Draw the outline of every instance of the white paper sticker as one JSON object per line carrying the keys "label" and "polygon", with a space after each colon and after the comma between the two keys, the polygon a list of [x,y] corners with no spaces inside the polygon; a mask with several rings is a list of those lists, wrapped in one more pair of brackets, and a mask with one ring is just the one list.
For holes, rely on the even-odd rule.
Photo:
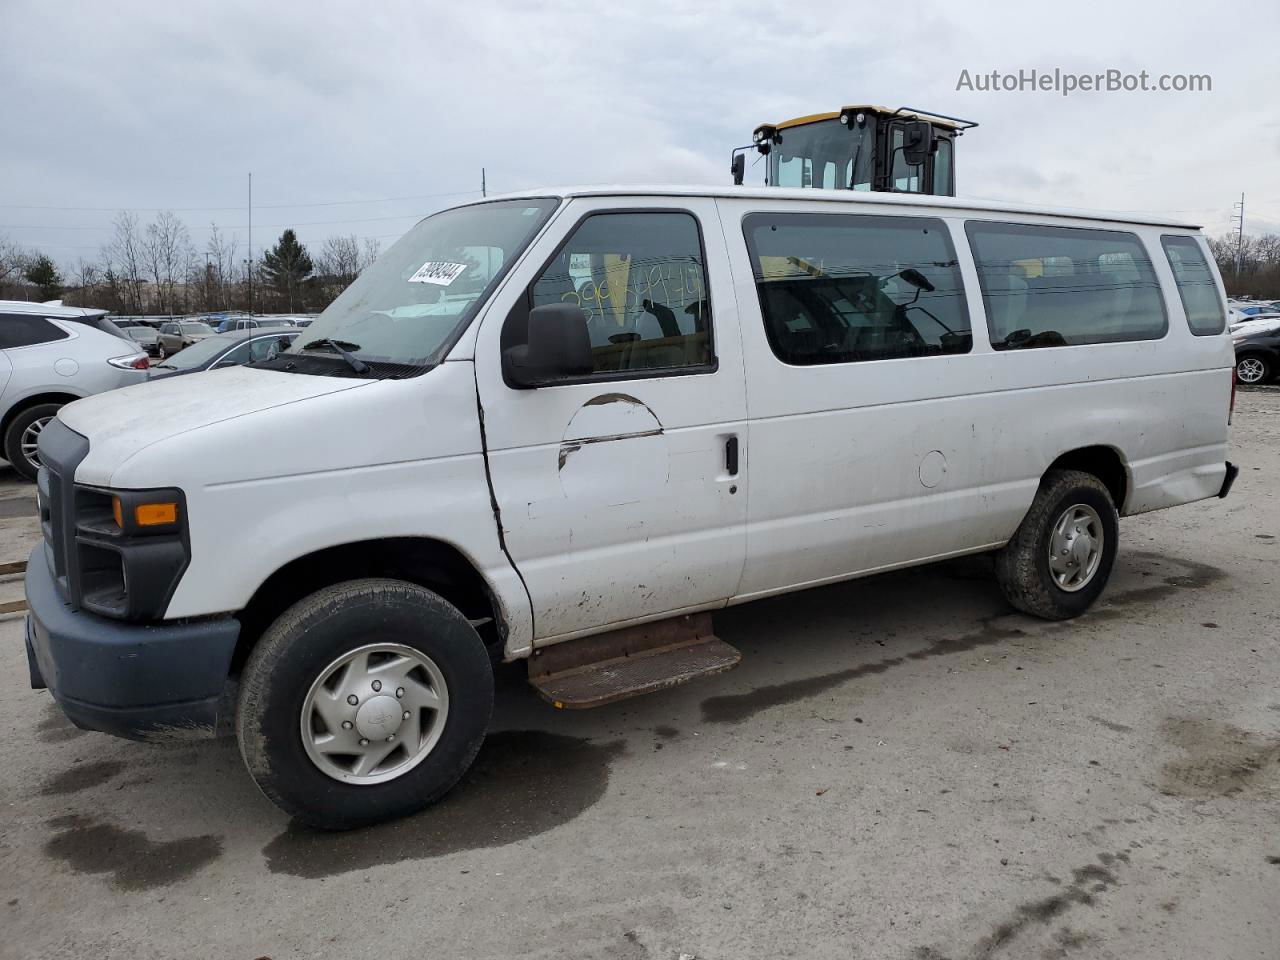
{"label": "white paper sticker", "polygon": [[413,275],[408,278],[409,282],[428,283],[447,286],[457,279],[466,268],[466,264],[446,262],[426,262]]}

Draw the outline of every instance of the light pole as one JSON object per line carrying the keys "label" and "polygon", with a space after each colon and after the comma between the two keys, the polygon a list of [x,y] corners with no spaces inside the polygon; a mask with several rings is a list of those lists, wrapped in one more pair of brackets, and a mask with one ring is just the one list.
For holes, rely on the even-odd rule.
{"label": "light pole", "polygon": [[249,316],[252,317],[253,311],[252,244],[252,172],[248,173],[248,218],[247,222],[248,244],[248,260],[246,261],[249,265],[248,274],[248,284]]}

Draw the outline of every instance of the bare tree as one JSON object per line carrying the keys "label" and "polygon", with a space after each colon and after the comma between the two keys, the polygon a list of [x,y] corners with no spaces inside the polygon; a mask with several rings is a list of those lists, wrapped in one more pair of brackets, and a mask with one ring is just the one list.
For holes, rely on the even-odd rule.
{"label": "bare tree", "polygon": [[101,275],[100,266],[81,257],[77,259],[76,265],[71,272],[72,289],[67,291],[67,299],[80,306],[95,306],[95,301],[97,294],[97,288]]}
{"label": "bare tree", "polygon": [[123,308],[138,314],[144,313],[142,293],[144,244],[139,233],[137,216],[130,211],[120,211],[113,222],[114,233],[112,239],[103,249],[104,270],[111,278],[111,284],[118,293]]}
{"label": "bare tree", "polygon": [[1246,295],[1264,299],[1280,298],[1280,235],[1271,234],[1262,237],[1245,235],[1241,241],[1237,234],[1228,234],[1208,241],[1229,295]]}
{"label": "bare tree", "polygon": [[360,266],[360,273],[380,257],[381,248],[380,241],[376,238],[372,237],[365,238],[364,249],[364,254]]}
{"label": "bare tree", "polygon": [[15,244],[6,236],[0,236],[0,285],[17,278],[25,267],[25,257],[21,248]]}
{"label": "bare tree", "polygon": [[316,258],[316,272],[328,283],[340,284],[344,287],[352,282],[358,275],[362,267],[362,253],[358,238],[353,235],[328,237]]}
{"label": "bare tree", "polygon": [[229,309],[232,286],[237,283],[239,268],[237,262],[238,238],[233,234],[228,236],[221,233],[215,222],[210,224],[210,235],[206,247],[210,277],[214,290],[214,302],[219,309]]}
{"label": "bare tree", "polygon": [[193,251],[187,226],[171,211],[161,211],[153,222],[147,226],[143,248],[146,266],[154,285],[160,312],[173,315],[177,306],[176,299],[177,285],[188,276]]}

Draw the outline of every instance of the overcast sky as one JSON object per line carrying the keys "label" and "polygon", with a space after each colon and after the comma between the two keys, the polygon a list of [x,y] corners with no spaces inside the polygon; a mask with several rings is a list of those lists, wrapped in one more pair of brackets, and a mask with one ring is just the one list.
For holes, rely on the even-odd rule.
{"label": "overcast sky", "polygon": [[[759,124],[863,102],[928,108],[981,122],[958,146],[958,193],[1077,207],[1173,213],[1223,234],[1242,190],[1246,193],[1246,232],[1280,232],[1280,102],[1277,98],[1280,5],[1273,0],[1204,3],[1120,2],[1063,4],[918,2],[727,3],[713,0],[487,3],[186,0],[160,3],[0,0],[0,235],[47,251],[64,264],[96,256],[117,210],[177,210],[202,250],[211,220],[246,240],[247,173],[253,172],[253,244],[256,252],[291,225],[308,244],[338,232],[390,242],[423,214],[478,194],[483,166],[491,193],[550,184],[617,182],[728,182],[728,154]],[[1032,70],[1211,74],[1212,93],[980,93],[956,88],[962,72]]]}

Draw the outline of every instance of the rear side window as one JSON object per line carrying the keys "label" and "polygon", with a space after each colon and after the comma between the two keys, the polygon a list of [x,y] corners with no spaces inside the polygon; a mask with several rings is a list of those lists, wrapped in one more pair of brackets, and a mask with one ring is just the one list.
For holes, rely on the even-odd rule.
{"label": "rear side window", "polygon": [[46,343],[68,338],[69,334],[44,318],[25,314],[1,314],[0,319],[0,350]]}
{"label": "rear side window", "polygon": [[997,350],[1032,348],[1157,339],[1167,332],[1167,320],[1158,282],[1147,254],[1137,236],[1128,232],[1050,226],[969,221],[965,226],[979,275],[992,346]]}
{"label": "rear side window", "polygon": [[118,326],[104,315],[95,316],[73,316],[64,318],[67,322],[76,323],[101,331],[121,339],[129,339],[128,335]]}
{"label": "rear side window", "polygon": [[601,375],[678,368],[709,367],[713,362],[704,256],[696,219],[684,212],[596,213],[583,221],[530,289],[530,307],[566,302],[580,306],[586,315],[596,373]]}
{"label": "rear side window", "polygon": [[744,218],[744,232],[750,255],[767,337],[776,356],[785,363],[797,365],[833,364],[968,353],[973,341],[957,259],[944,223],[937,219],[836,214],[753,214]]}
{"label": "rear side window", "polygon": [[1224,332],[1226,321],[1225,314],[1211,270],[1200,246],[1193,237],[1166,235],[1161,238],[1162,245],[1170,264],[1191,332],[1195,335],[1215,335]]}

